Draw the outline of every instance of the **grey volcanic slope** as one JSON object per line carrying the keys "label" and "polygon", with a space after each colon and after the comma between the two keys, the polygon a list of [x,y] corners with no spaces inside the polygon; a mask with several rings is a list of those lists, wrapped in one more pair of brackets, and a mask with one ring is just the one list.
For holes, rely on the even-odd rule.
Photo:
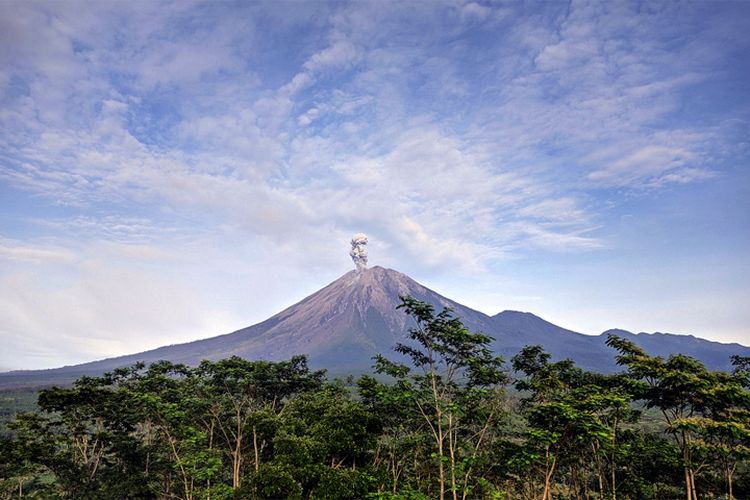
{"label": "grey volcanic slope", "polygon": [[527,312],[504,311],[492,317],[496,341],[493,346],[496,352],[505,356],[508,360],[526,345],[542,344],[555,360],[569,358],[574,359],[579,366],[585,369],[606,372],[617,371],[617,366],[614,358],[615,352],[597,337],[586,335],[562,328]]}
{"label": "grey volcanic slope", "polygon": [[614,329],[602,333],[598,338],[602,339],[602,343],[606,340],[606,336],[611,333],[632,341],[652,355],[666,357],[673,353],[680,353],[700,360],[709,368],[728,371],[732,369],[730,359],[731,355],[750,356],[750,348],[736,343],[726,343],[713,342],[690,335],[679,335],[667,333],[642,333],[635,334],[624,330]]}
{"label": "grey volcanic slope", "polygon": [[327,368],[334,374],[367,370],[372,364],[372,356],[378,353],[390,354],[396,342],[403,340],[409,319],[397,306],[400,302],[399,295],[409,295],[432,304],[439,310],[451,306],[471,330],[489,332],[492,328],[491,319],[486,315],[450,300],[426,288],[402,273],[377,266],[359,273],[351,271],[322,289],[261,323],[228,334],[183,344],[167,346],[145,352],[50,370],[17,371],[0,374],[0,387],[39,385],[70,382],[82,375],[95,375],[141,361],[148,363],[163,359],[193,365],[204,359],[216,360],[235,355],[251,359],[283,360],[297,354],[307,354],[312,367]]}
{"label": "grey volcanic slope", "polygon": [[370,367],[373,354],[390,352],[394,344],[402,339],[410,320],[402,311],[395,309],[400,302],[399,295],[410,295],[439,307],[452,307],[472,328],[484,330],[492,328],[488,316],[452,301],[424,287],[404,274],[377,266],[359,273],[351,271],[319,291],[264,322],[227,335],[185,345],[200,348],[190,350],[182,362],[193,363],[203,358],[216,359],[233,355],[258,359],[281,360],[300,353],[308,354],[313,366],[350,370]]}
{"label": "grey volcanic slope", "polygon": [[[83,375],[96,375],[141,361],[148,363],[163,359],[193,365],[204,359],[215,360],[235,355],[250,359],[283,360],[297,354],[307,354],[312,367],[326,368],[333,374],[357,373],[368,370],[372,363],[371,357],[378,353],[392,356],[394,343],[405,340],[406,329],[414,323],[397,306],[400,302],[399,295],[409,295],[433,305],[438,310],[449,306],[470,330],[483,332],[494,337],[493,349],[508,359],[525,345],[540,344],[556,359],[573,358],[582,368],[601,371],[616,371],[613,351],[604,345],[605,335],[589,336],[561,328],[529,313],[506,311],[492,317],[459,304],[421,285],[402,273],[377,266],[359,273],[351,271],[322,289],[261,323],[228,334],[189,343],[167,346],[141,353],[49,370],[17,371],[0,374],[0,387],[36,386],[68,383]],[[663,334],[635,334],[617,331],[655,354],[663,355],[673,352],[681,352],[694,356],[713,368],[727,369],[730,354],[750,355],[750,349],[735,344],[726,345],[686,336]]]}
{"label": "grey volcanic slope", "polygon": [[710,369],[730,371],[732,367],[730,359],[731,355],[750,356],[750,348],[736,343],[727,344],[710,341],[692,336],[666,333],[633,333],[618,329],[608,330],[597,336],[585,335],[562,328],[532,314],[526,312],[504,311],[493,317],[495,342],[494,349],[508,359],[526,345],[540,344],[551,354],[553,359],[572,358],[581,368],[602,372],[612,372],[622,370],[616,363],[615,357],[617,353],[606,345],[607,335],[613,334],[631,341],[652,355],[666,358],[671,354],[684,354],[700,360]]}

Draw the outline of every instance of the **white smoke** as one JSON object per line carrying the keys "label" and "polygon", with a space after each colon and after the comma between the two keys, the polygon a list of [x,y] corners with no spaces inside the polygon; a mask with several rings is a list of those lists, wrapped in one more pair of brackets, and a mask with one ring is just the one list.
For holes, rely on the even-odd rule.
{"label": "white smoke", "polygon": [[367,250],[366,246],[368,242],[368,239],[366,235],[362,233],[358,233],[353,236],[351,240],[351,250],[349,254],[355,264],[357,272],[360,272],[366,269],[368,260]]}

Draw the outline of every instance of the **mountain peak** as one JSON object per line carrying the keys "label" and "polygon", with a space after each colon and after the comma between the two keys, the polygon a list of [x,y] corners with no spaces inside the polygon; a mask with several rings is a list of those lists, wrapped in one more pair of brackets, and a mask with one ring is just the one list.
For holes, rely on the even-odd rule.
{"label": "mountain peak", "polygon": [[544,321],[543,319],[529,312],[520,311],[512,310],[504,310],[492,317],[498,317],[502,316],[509,317],[513,317],[531,319],[535,319],[539,320]]}
{"label": "mountain peak", "polygon": [[[283,360],[297,354],[307,354],[312,368],[328,368],[331,373],[340,375],[368,370],[375,354],[392,355],[394,344],[405,341],[413,320],[397,307],[401,302],[400,296],[410,296],[432,305],[436,312],[449,307],[470,331],[485,333],[493,337],[492,350],[508,359],[526,345],[541,344],[555,359],[572,358],[583,368],[605,371],[616,370],[613,350],[606,347],[602,336],[588,336],[559,327],[529,312],[505,311],[491,317],[453,301],[429,289],[401,272],[379,266],[368,268],[360,266],[358,270],[349,271],[316,292],[260,323],[231,333],[189,343],[167,346],[145,352],[52,370],[9,373],[0,376],[0,386],[70,382],[82,374],[95,375],[141,361],[150,363],[161,359],[193,365],[204,359],[215,360],[235,356],[251,359]],[[737,345],[729,346],[683,336],[660,334],[656,335],[633,335],[635,341],[651,353],[684,352],[704,361],[711,367],[726,369],[730,354],[750,355],[750,350]]]}
{"label": "mountain peak", "polygon": [[507,325],[512,325],[516,328],[527,330],[529,329],[538,330],[555,330],[553,331],[563,330],[567,332],[573,331],[563,329],[544,319],[529,312],[525,312],[510,310],[504,310],[491,318],[497,322],[501,322]]}

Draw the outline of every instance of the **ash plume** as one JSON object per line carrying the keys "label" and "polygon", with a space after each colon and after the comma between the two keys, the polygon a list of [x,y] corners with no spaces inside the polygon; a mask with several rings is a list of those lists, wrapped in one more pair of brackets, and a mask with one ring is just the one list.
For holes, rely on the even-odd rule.
{"label": "ash plume", "polygon": [[353,236],[351,240],[351,250],[349,253],[356,267],[356,271],[359,272],[367,268],[368,259],[366,246],[368,242],[368,239],[366,235],[362,233],[358,233]]}

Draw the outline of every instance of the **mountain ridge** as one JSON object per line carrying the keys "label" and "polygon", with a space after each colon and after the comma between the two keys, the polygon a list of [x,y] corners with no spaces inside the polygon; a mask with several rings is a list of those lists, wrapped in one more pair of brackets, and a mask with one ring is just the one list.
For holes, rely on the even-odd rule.
{"label": "mountain ridge", "polygon": [[82,375],[95,375],[140,361],[148,363],[163,359],[193,365],[204,359],[215,360],[234,355],[254,359],[283,360],[297,354],[307,354],[313,368],[327,368],[333,375],[368,371],[374,354],[393,355],[393,345],[406,339],[406,331],[413,321],[397,308],[401,295],[409,295],[432,305],[439,311],[444,307],[451,308],[470,330],[482,332],[495,338],[491,347],[508,360],[525,345],[540,344],[556,359],[571,358],[583,368],[608,372],[617,370],[613,351],[605,345],[607,333],[619,332],[653,354],[666,355],[679,347],[679,351],[699,359],[712,368],[728,369],[730,349],[732,354],[750,355],[750,348],[736,344],[722,344],[695,337],[661,333],[639,334],[613,329],[598,335],[587,335],[560,327],[529,312],[503,311],[491,316],[456,302],[422,285],[403,273],[390,269],[375,266],[358,272],[350,271],[317,291],[261,322],[229,333],[189,342],[164,346],[143,352],[45,370],[17,370],[0,374],[0,388],[28,384],[67,383]]}

